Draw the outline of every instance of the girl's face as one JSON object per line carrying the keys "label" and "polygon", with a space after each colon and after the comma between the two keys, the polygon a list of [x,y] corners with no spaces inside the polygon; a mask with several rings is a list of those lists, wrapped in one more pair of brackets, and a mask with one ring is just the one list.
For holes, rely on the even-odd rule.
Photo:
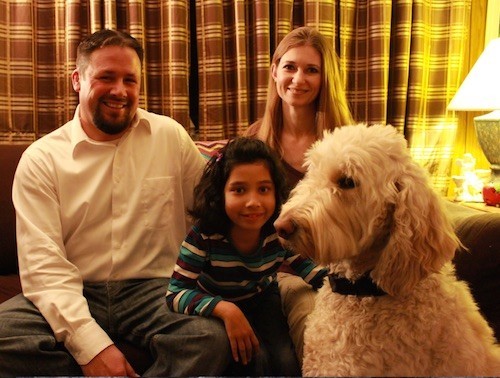
{"label": "girl's face", "polygon": [[290,49],[282,56],[278,65],[272,64],[272,75],[275,82],[278,94],[283,101],[290,106],[297,107],[312,105],[317,97],[321,88],[321,77],[322,63],[320,54],[314,47],[307,45],[295,47]]}
{"label": "girl's face", "polygon": [[258,236],[262,227],[274,213],[276,204],[275,197],[275,187],[269,171],[268,167],[264,161],[257,161],[253,163],[241,164],[234,166],[229,176],[224,188],[225,210],[232,223],[231,233],[234,240],[240,232],[247,237],[249,232],[255,232]]}

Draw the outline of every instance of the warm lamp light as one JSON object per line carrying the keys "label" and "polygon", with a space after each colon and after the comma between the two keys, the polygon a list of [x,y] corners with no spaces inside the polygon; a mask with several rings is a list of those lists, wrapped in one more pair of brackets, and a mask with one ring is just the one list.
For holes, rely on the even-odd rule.
{"label": "warm lamp light", "polygon": [[493,182],[500,182],[500,38],[496,38],[489,43],[471,70],[448,106],[448,110],[469,111],[486,111],[491,110],[493,112],[480,116],[474,118],[474,123],[479,143],[486,157],[491,165],[491,176]]}

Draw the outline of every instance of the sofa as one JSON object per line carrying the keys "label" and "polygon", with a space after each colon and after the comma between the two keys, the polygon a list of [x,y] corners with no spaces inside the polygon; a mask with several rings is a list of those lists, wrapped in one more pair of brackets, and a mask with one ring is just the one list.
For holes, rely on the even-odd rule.
{"label": "sofa", "polygon": [[[490,213],[469,208],[446,200],[446,209],[461,241],[467,249],[457,251],[454,261],[458,277],[468,282],[481,311],[493,329],[498,341],[500,338],[500,302],[498,293],[500,293],[500,236],[500,213]],[[24,143],[13,143],[9,144],[0,144],[0,272],[0,303],[21,292],[21,286],[18,273],[16,239],[15,230],[15,213],[11,198],[12,183],[15,170],[20,157],[28,144]],[[138,374],[144,372],[152,362],[151,356],[145,351],[123,342],[116,342]],[[201,154],[208,158],[215,150],[221,146],[222,142],[196,142]]]}

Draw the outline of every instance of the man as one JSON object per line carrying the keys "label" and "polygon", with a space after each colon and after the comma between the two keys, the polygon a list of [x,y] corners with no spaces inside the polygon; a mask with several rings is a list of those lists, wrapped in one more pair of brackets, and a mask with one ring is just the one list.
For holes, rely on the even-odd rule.
{"label": "man", "polygon": [[204,167],[204,161],[186,131],[172,119],[147,112],[138,108],[143,50],[139,43],[126,33],[104,29],[88,37],[78,47],[76,67],[71,77],[74,90],[79,93],[79,103],[73,120],[32,144],[21,158],[14,180],[13,201],[16,209],[19,262],[23,293],[0,306],[0,375],[77,375],[98,376],[136,376],[135,372],[113,341],[124,340],[151,351],[156,361],[144,375],[157,376],[216,375],[222,373],[230,358],[229,345],[223,324],[216,319],[175,314],[168,310],[165,299],[169,278],[188,225],[184,210],[191,205],[193,189]]}

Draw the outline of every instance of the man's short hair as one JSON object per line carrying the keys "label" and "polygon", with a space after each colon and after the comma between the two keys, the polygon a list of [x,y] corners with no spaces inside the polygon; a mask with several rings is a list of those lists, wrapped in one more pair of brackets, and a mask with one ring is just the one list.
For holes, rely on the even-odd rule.
{"label": "man's short hair", "polygon": [[133,37],[127,33],[117,30],[103,29],[92,34],[82,40],[79,45],[77,51],[76,66],[83,72],[85,71],[90,55],[96,50],[103,47],[110,46],[128,47],[133,49],[137,54],[140,60],[142,66],[144,51],[140,43]]}

